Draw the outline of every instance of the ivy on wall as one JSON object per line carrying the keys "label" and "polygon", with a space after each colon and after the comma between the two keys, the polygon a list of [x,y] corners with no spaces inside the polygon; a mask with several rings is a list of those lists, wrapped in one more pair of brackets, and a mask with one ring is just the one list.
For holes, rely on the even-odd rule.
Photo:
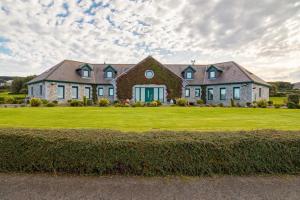
{"label": "ivy on wall", "polygon": [[[152,57],[148,57],[139,63],[133,68],[126,73],[119,77],[116,82],[117,84],[117,95],[120,100],[132,99],[132,89],[134,85],[153,84],[166,85],[167,89],[167,100],[171,99],[180,98],[182,93],[182,79],[176,75]],[[145,70],[153,70],[155,76],[151,79],[147,79],[145,76]]]}
{"label": "ivy on wall", "polygon": [[97,104],[98,100],[97,89],[97,85],[92,85],[92,95],[93,103],[96,104]]}
{"label": "ivy on wall", "polygon": [[202,99],[205,104],[206,102],[206,86],[201,86],[201,99]]}

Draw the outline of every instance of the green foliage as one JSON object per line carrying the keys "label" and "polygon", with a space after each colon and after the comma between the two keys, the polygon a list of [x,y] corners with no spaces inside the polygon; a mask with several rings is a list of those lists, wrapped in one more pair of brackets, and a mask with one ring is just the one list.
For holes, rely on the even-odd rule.
{"label": "green foliage", "polygon": [[49,102],[49,101],[45,99],[41,99],[41,101],[43,105],[47,105]]}
{"label": "green foliage", "polygon": [[231,105],[231,107],[235,107],[236,105],[234,100],[232,99],[230,99]]}
{"label": "green foliage", "polygon": [[268,104],[266,100],[262,99],[256,102],[256,103],[258,107],[262,108],[266,108]]}
{"label": "green foliage", "polygon": [[299,95],[294,94],[290,94],[289,96],[288,94],[288,102],[293,102],[293,103],[298,105],[299,103]]}
{"label": "green foliage", "polygon": [[39,107],[42,103],[42,101],[38,98],[32,98],[30,101],[30,105],[33,107]]}
{"label": "green foliage", "polygon": [[6,104],[14,104],[16,102],[14,97],[13,97],[8,96],[4,98],[5,105]]}
{"label": "green foliage", "polygon": [[97,104],[98,100],[97,89],[97,85],[92,85],[92,95],[93,103],[96,104]]}
{"label": "green foliage", "polygon": [[268,103],[268,106],[272,106],[273,105],[273,101],[271,100],[270,100],[266,103]]}
{"label": "green foliage", "polygon": [[87,105],[90,106],[94,105],[93,104],[93,100],[89,99],[87,101]]}
{"label": "green foliage", "polygon": [[274,104],[274,107],[277,108],[277,109],[282,107],[282,104]]}
{"label": "green foliage", "polygon": [[204,103],[205,102],[201,99],[197,100],[197,102],[198,105],[203,105]]}
{"label": "green foliage", "polygon": [[46,105],[46,107],[55,107],[56,104],[52,103],[53,102],[48,102]]}
{"label": "green foliage", "polygon": [[5,97],[1,97],[0,95],[0,104],[4,104],[5,102]]}
{"label": "green foliage", "polygon": [[86,96],[83,96],[83,105],[86,106],[87,106],[87,100],[88,100]]}
{"label": "green foliage", "polygon": [[130,106],[135,107],[144,107],[145,106],[144,103],[143,103],[139,101],[135,102]]}
{"label": "green foliage", "polygon": [[287,103],[287,107],[290,109],[299,109],[300,107],[300,105],[299,104],[295,104],[295,103],[290,101],[290,102]]}
{"label": "green foliage", "polygon": [[76,100],[72,100],[70,103],[70,106],[75,107],[80,107],[84,105],[83,102],[83,101]]}
{"label": "green foliage", "polygon": [[161,176],[173,175],[188,176],[215,175],[295,174],[300,172],[300,133],[292,132],[258,131],[231,133],[233,132],[213,133],[181,132],[169,132],[127,133],[105,130],[72,130],[14,129],[0,129],[0,172],[43,172],[79,174],[118,175]]}
{"label": "green foliage", "polygon": [[106,98],[101,98],[99,101],[99,106],[102,107],[107,107],[110,103],[110,101]]}
{"label": "green foliage", "polygon": [[22,93],[26,94],[27,92],[27,87],[26,83],[36,77],[34,76],[30,76],[26,77],[19,77],[14,79],[11,86],[11,92],[17,94]]}
{"label": "green foliage", "polygon": [[56,104],[57,106],[58,102],[59,101],[55,100],[51,102],[55,104]]}
{"label": "green foliage", "polygon": [[183,98],[180,98],[176,100],[176,104],[179,106],[187,106],[188,104],[188,103],[187,99]]}

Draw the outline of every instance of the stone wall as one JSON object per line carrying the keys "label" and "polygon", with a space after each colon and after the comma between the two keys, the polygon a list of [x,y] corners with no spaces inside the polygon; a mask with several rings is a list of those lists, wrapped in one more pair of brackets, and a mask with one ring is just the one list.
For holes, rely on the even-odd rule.
{"label": "stone wall", "polygon": [[[182,98],[188,99],[187,100],[190,102],[196,103],[198,99],[199,101],[201,98],[201,86],[186,86],[184,89],[183,87]],[[188,97],[185,96],[185,90],[186,88],[190,89],[190,96]],[[200,89],[200,96],[198,97],[196,97],[195,93],[195,89]]]}
{"label": "stone wall", "polygon": [[[46,87],[44,82],[40,82],[42,83],[37,83],[28,85],[28,96],[32,98],[38,98],[45,99],[46,93],[45,87]],[[42,91],[41,92],[43,93],[40,93],[40,86],[42,87]]]}
{"label": "stone wall", "polygon": [[[252,101],[257,101],[262,99],[269,100],[269,89],[268,87],[256,84],[251,84],[253,85],[252,94]],[[261,96],[259,96],[259,90],[261,87]]]}

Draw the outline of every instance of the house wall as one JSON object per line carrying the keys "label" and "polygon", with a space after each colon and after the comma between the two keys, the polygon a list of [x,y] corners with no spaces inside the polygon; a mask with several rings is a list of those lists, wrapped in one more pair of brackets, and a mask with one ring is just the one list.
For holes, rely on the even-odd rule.
{"label": "house wall", "polygon": [[[201,91],[201,86],[187,86],[183,88],[182,97],[183,98],[187,99],[190,102],[196,103],[197,101],[197,100],[201,99],[201,95],[202,89]],[[190,89],[190,96],[188,97],[185,96],[185,90],[186,88]],[[198,97],[195,96],[195,91],[196,89],[200,89],[200,96]]]}
{"label": "house wall", "polygon": [[[269,100],[269,89],[268,87],[257,84],[252,84],[252,102],[254,101],[258,101],[262,99]],[[259,88],[261,88],[261,97],[259,97]]]}
{"label": "house wall", "polygon": [[[252,102],[252,83],[247,83],[243,84],[232,84],[216,85],[206,86],[206,96],[207,104],[218,104],[223,103],[223,105],[228,106],[232,105],[231,104],[231,99],[233,99],[233,88],[236,87],[240,87],[240,100],[234,100],[235,103],[238,103],[243,106],[246,105],[247,102]],[[226,99],[224,100],[220,100],[220,88],[226,88]],[[213,100],[208,100],[208,90],[209,88],[213,88],[214,95],[213,96]]]}
{"label": "house wall", "polygon": [[[45,99],[46,97],[45,82],[39,82],[41,83],[37,83],[28,85],[28,96],[34,98],[32,97],[38,98]],[[40,94],[40,86],[42,86],[42,94]]]}

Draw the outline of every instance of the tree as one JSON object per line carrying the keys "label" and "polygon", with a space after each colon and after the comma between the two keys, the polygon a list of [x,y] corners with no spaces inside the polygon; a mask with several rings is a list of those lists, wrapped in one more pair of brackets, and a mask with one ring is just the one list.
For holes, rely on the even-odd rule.
{"label": "tree", "polygon": [[26,93],[28,92],[26,83],[36,77],[37,76],[29,76],[25,77],[20,77],[13,80],[12,84],[10,89],[12,93],[17,93],[15,94],[22,93]]}

